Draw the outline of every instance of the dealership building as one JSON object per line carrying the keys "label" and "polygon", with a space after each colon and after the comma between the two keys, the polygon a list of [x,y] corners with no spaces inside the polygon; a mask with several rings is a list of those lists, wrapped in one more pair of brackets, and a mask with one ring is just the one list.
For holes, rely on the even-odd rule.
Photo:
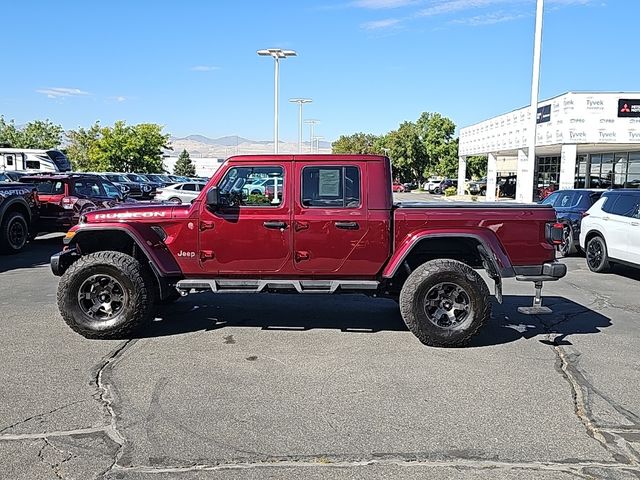
{"label": "dealership building", "polygon": [[536,135],[535,162],[529,162],[527,143],[532,121],[532,111],[529,106],[460,129],[458,185],[459,194],[463,194],[466,174],[466,160],[468,156],[482,155],[487,156],[487,200],[496,200],[496,184],[500,182],[499,176],[515,172],[517,185],[516,198],[520,201],[531,201],[535,191],[541,188],[640,188],[640,93],[623,92],[619,93],[570,92],[538,103],[536,118]]}

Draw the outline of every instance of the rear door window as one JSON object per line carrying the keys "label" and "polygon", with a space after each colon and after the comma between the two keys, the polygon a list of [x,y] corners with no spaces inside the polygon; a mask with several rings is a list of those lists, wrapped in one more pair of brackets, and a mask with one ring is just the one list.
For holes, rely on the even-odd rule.
{"label": "rear door window", "polygon": [[191,192],[195,192],[196,190],[196,186],[193,184],[185,184],[182,186],[182,190]]}
{"label": "rear door window", "polygon": [[72,194],[80,195],[85,197],[106,196],[99,181],[94,179],[84,178],[83,179],[79,179],[74,182],[74,188]]}
{"label": "rear door window", "polygon": [[635,218],[638,213],[638,209],[640,205],[640,195],[619,195],[615,202],[612,203],[610,213],[616,215],[632,218]]}
{"label": "rear door window", "polygon": [[28,183],[34,183],[39,194],[48,195],[57,195],[64,194],[64,184],[62,181],[44,180],[37,180],[35,181],[28,181]]}
{"label": "rear door window", "polygon": [[302,171],[302,186],[301,190],[302,196],[301,202],[304,207],[335,208],[359,208],[361,199],[359,167],[350,166],[321,166],[319,167],[305,167]]}

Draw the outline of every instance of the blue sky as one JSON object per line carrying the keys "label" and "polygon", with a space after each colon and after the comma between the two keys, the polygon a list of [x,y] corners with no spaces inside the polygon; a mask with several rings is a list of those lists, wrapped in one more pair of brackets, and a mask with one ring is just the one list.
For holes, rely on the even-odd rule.
{"label": "blue sky", "polygon": [[[273,111],[273,60],[256,56],[256,49],[275,47],[295,49],[300,56],[281,62],[280,139],[297,139],[297,108],[286,100],[291,97],[312,97],[314,102],[306,107],[305,116],[321,120],[315,132],[330,141],[345,133],[361,131],[379,134],[395,128],[403,120],[415,120],[422,111],[437,111],[453,119],[459,127],[529,104],[535,0],[420,0],[202,1],[162,2],[141,0],[98,2],[70,1],[58,2],[40,1],[4,2],[5,35],[2,50],[3,75],[0,79],[0,114],[20,124],[45,117],[68,128],[90,125],[96,119],[107,125],[121,118],[129,123],[158,122],[174,135],[202,134],[213,137],[235,134],[254,139],[272,139]],[[546,0],[541,87],[541,98],[576,90],[638,91],[640,70],[637,27],[640,11],[639,0]]]}

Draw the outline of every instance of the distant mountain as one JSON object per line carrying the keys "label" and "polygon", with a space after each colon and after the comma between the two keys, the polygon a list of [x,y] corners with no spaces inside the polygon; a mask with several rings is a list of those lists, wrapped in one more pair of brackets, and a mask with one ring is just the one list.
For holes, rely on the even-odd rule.
{"label": "distant mountain", "polygon": [[[169,139],[174,150],[165,152],[170,156],[177,156],[184,148],[188,151],[192,158],[226,158],[231,155],[244,154],[268,154],[273,152],[273,142],[269,140],[265,140],[259,141],[237,136],[226,136],[214,139],[201,135],[190,135],[182,138],[174,137]],[[281,154],[295,154],[298,150],[297,142],[288,142],[281,140],[279,148]],[[331,143],[326,141],[320,141],[319,152],[323,154],[331,153]],[[309,150],[309,142],[304,142],[302,151],[307,154]]]}
{"label": "distant mountain", "polygon": [[261,144],[265,145],[271,143],[270,141],[256,141],[237,136],[226,136],[214,139],[201,135],[196,134],[181,138],[172,137],[172,141],[181,140],[187,140],[205,144],[208,145],[216,145],[228,147],[235,146],[243,143],[256,144]]}

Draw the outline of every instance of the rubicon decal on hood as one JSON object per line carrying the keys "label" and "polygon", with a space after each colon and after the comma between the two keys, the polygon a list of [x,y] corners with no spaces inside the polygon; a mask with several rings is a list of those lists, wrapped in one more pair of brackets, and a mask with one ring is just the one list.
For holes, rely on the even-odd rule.
{"label": "rubicon decal on hood", "polygon": [[144,218],[152,218],[165,217],[167,213],[166,211],[145,211],[141,212],[139,211],[137,212],[129,212],[107,213],[95,214],[94,218],[98,220],[111,219],[121,219]]}

